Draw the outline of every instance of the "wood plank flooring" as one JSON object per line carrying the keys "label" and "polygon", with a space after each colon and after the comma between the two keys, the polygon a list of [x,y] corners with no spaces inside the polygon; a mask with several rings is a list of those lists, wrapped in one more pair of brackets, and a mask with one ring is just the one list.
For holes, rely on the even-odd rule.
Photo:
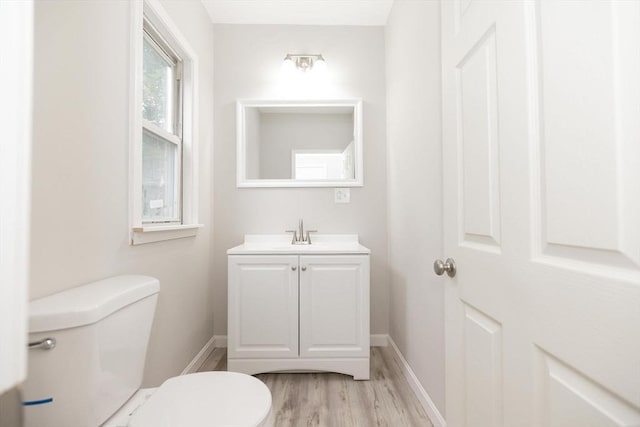
{"label": "wood plank flooring", "polygon": [[[433,427],[424,411],[403,375],[390,347],[372,347],[371,352],[371,379],[367,381],[356,381],[350,376],[331,373],[272,373],[255,375],[271,389],[277,427],[304,427],[308,426],[329,427]],[[209,357],[199,371],[226,370],[226,348],[217,348]]]}

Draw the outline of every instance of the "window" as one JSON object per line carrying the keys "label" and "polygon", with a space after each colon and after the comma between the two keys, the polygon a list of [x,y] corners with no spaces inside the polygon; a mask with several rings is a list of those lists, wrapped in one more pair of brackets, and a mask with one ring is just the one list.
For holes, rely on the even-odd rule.
{"label": "window", "polygon": [[184,37],[157,0],[144,0],[144,2],[131,2],[132,12],[132,90],[130,184],[131,224],[131,244],[149,243],[169,239],[193,236],[202,225],[198,223],[197,174],[197,58]]}
{"label": "window", "polygon": [[146,20],[145,20],[143,41],[142,110],[143,119],[142,130],[143,134],[142,151],[142,197],[143,208],[142,217],[143,223],[181,223],[182,215],[181,193],[182,157],[182,79],[181,75],[182,61]]}

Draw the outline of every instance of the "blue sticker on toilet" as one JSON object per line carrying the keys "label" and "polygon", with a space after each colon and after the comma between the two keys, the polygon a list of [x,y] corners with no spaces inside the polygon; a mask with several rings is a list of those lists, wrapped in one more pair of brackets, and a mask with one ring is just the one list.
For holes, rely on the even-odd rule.
{"label": "blue sticker on toilet", "polygon": [[32,406],[46,404],[51,403],[53,402],[53,398],[51,397],[47,398],[38,400],[26,401],[23,402],[23,406]]}

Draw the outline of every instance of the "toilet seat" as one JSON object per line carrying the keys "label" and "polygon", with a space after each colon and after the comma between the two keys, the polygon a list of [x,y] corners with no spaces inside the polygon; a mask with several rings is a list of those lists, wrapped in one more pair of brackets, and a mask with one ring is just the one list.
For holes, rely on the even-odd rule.
{"label": "toilet seat", "polygon": [[268,422],[271,410],[271,393],[264,383],[249,375],[232,372],[203,372],[171,378],[163,383],[153,395],[132,415],[128,424],[129,427],[206,427],[219,426],[256,427],[263,426]]}

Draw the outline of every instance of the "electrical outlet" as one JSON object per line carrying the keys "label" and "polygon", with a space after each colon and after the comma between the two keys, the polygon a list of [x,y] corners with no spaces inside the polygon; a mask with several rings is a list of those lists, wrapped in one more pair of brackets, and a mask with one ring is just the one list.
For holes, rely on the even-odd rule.
{"label": "electrical outlet", "polygon": [[334,199],[335,203],[350,203],[350,189],[348,188],[335,188],[335,195]]}

